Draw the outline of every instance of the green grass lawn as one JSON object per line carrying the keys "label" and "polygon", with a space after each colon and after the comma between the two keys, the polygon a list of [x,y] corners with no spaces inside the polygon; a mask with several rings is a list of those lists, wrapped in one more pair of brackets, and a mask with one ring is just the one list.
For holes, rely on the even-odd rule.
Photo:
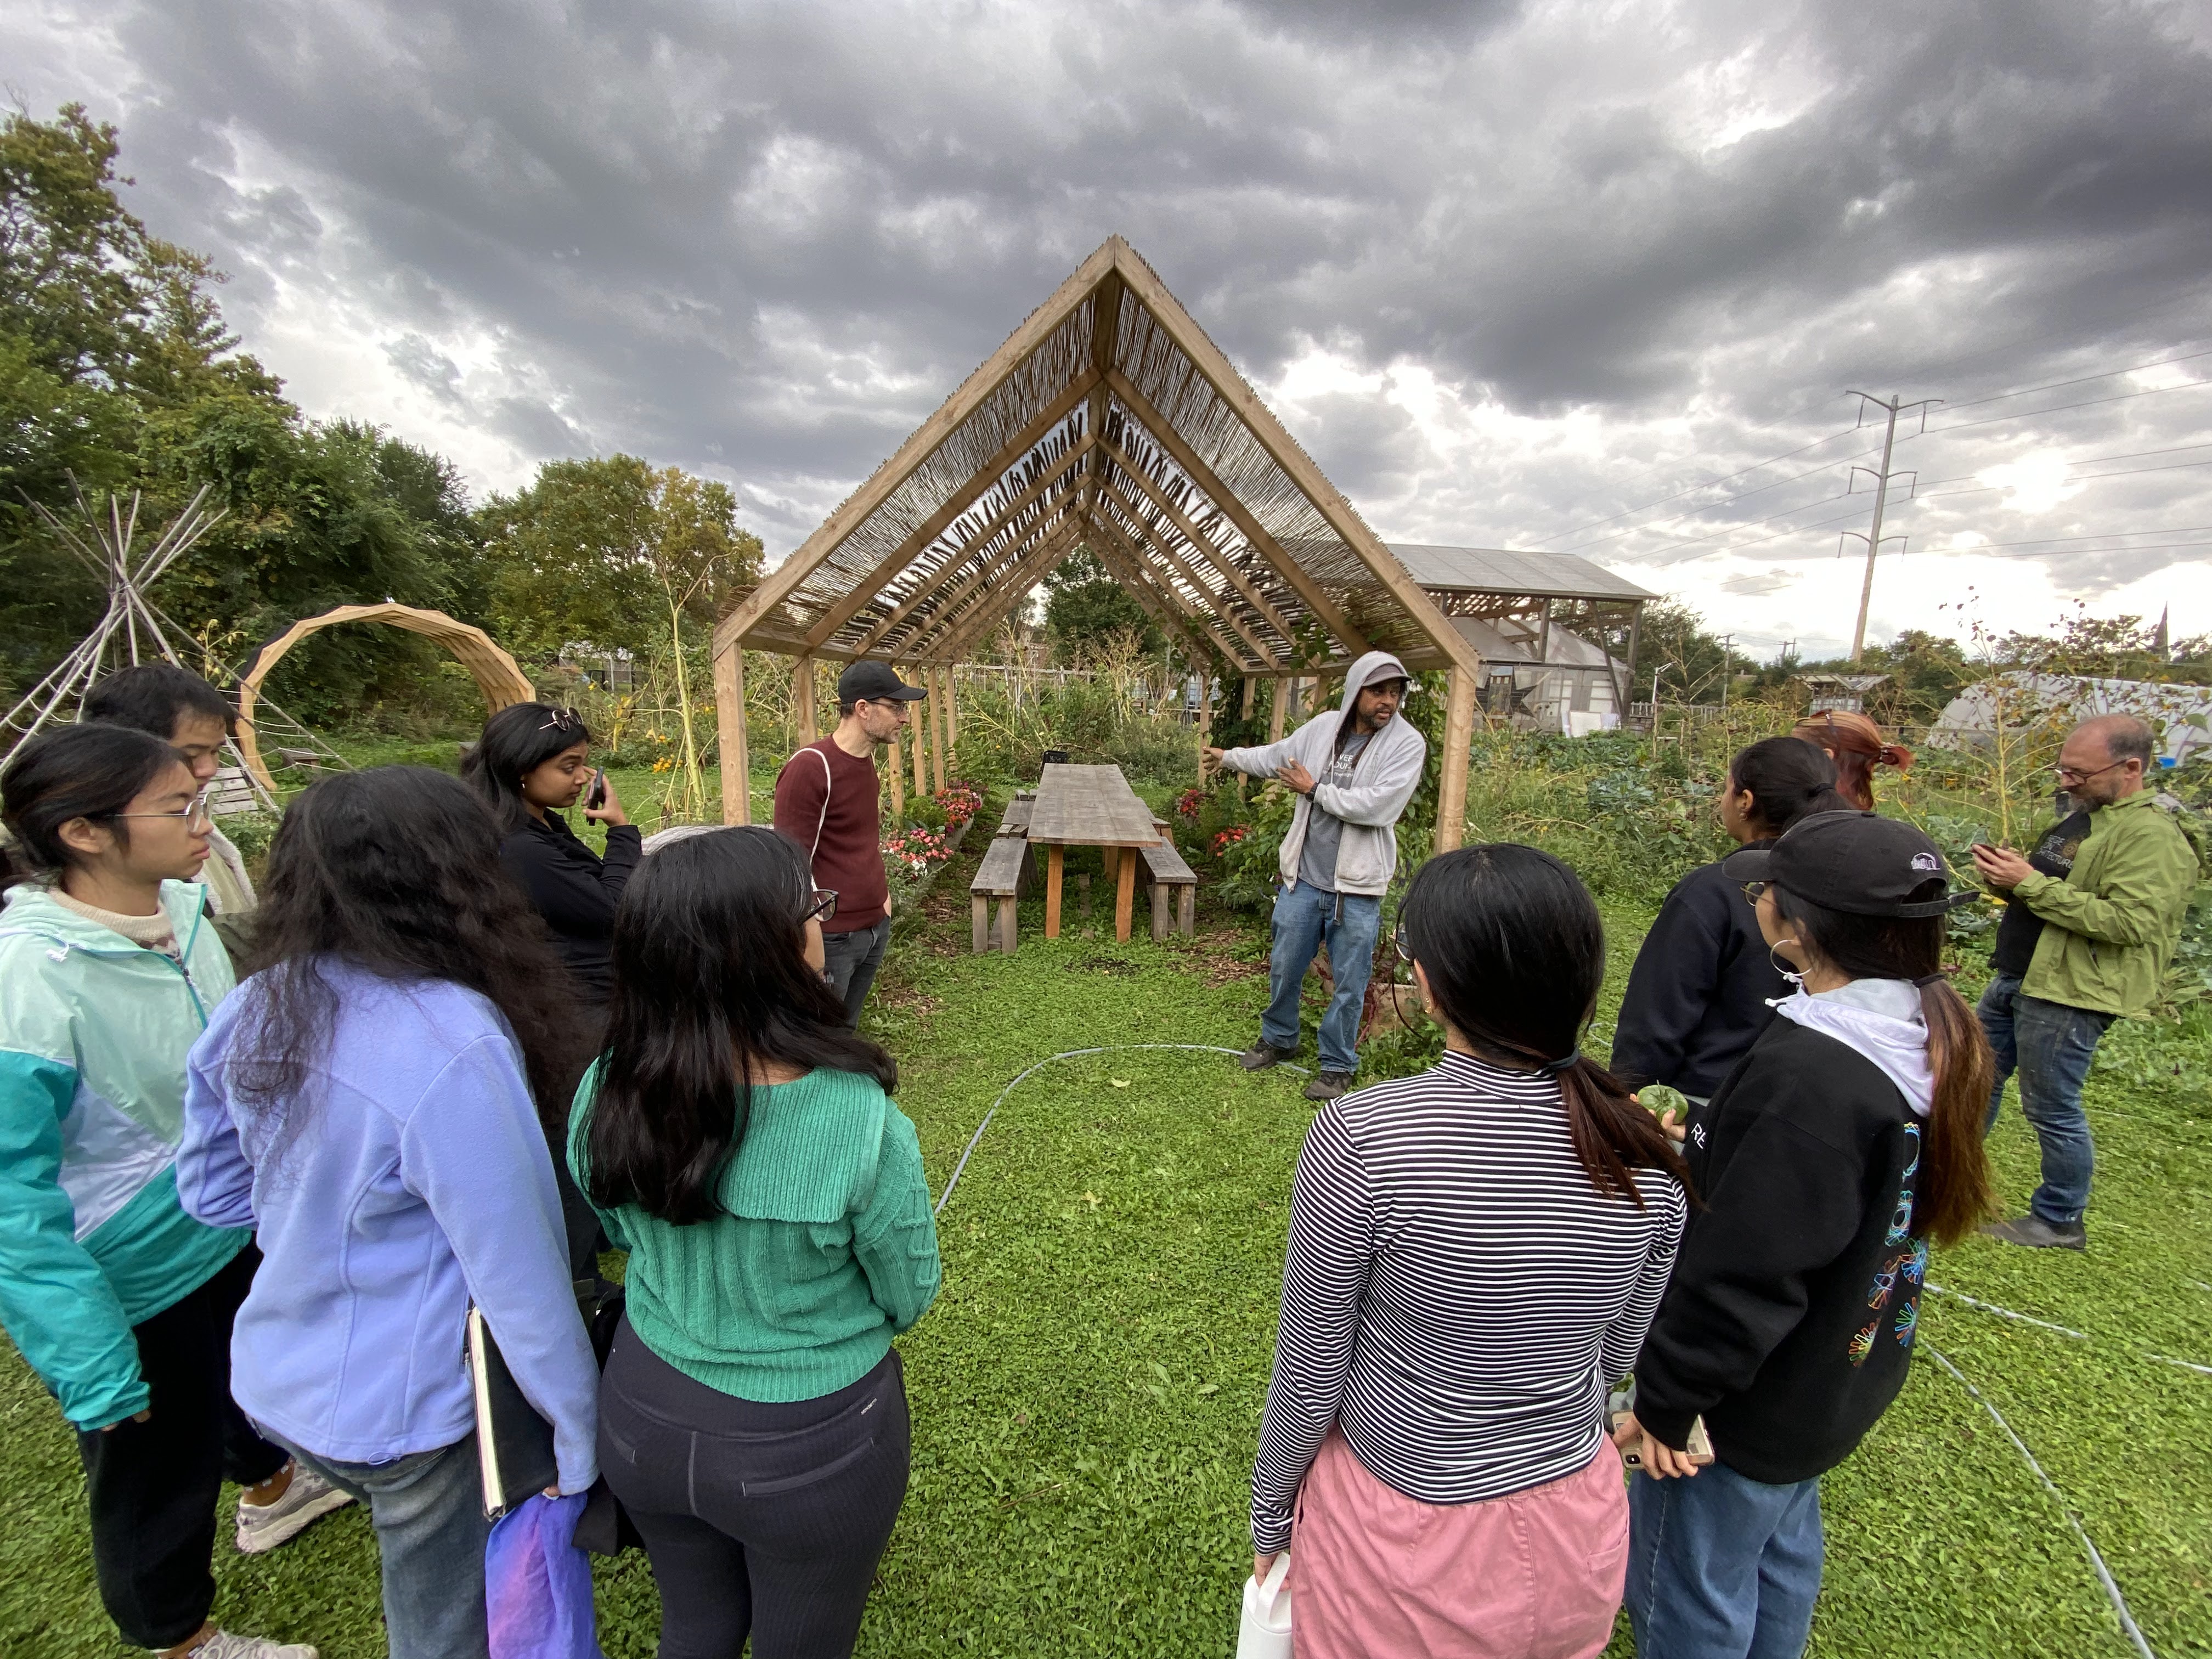
{"label": "green grass lawn", "polygon": [[[1291,1075],[1246,1075],[1225,1055],[1128,1048],[1045,1066],[1008,1097],[940,1218],[946,1283],[938,1306],[902,1344],[915,1421],[913,1485],[860,1644],[866,1655],[1225,1655],[1232,1647],[1237,1587],[1247,1566],[1246,1485],[1269,1363],[1290,1170],[1310,1112]],[[2206,1042],[2170,1028],[2116,1035],[2091,1088],[2100,1163],[2090,1255],[2023,1253],[1979,1240],[1936,1258],[1936,1283],[2087,1334],[2081,1340],[1930,1297],[1921,1326],[2021,1434],[2095,1540],[2157,1654],[2212,1654],[2212,1377],[2151,1357],[2212,1364],[2212,1127],[2204,1113]],[[1812,1651],[1866,1656],[2124,1655],[2130,1650],[2062,1512],[1984,1412],[1938,1366],[1923,1363],[1874,1437],[1826,1482],[1829,1568]],[[1015,957],[968,956],[964,881],[969,853],[901,938],[870,1024],[902,1063],[900,1093],[939,1187],[1006,1081],[1054,1050],[1115,1043],[1248,1043],[1264,995],[1258,935],[1224,925],[1191,945],[1112,942],[1107,903],[1049,945],[1032,907]],[[11,1355],[1,1366],[0,1653],[110,1656],[118,1652],[92,1591],[74,1449],[52,1405]],[[217,1545],[220,1613],[239,1627],[318,1643],[327,1659],[380,1655],[374,1547],[363,1517],[346,1511],[258,1562]],[[599,1569],[602,1639],[611,1659],[651,1655],[657,1618],[650,1574],[636,1554]],[[2006,1195],[2015,1208],[2033,1182],[2032,1136],[2011,1112],[1994,1142]],[[1643,918],[1613,917],[1616,996]]]}

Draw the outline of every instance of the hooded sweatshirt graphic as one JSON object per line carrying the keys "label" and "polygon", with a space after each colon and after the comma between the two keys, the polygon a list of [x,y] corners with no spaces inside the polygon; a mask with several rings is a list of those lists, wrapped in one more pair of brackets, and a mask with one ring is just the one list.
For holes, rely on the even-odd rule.
{"label": "hooded sweatshirt graphic", "polygon": [[[1381,896],[1395,870],[1397,857],[1395,826],[1419,781],[1426,755],[1425,739],[1399,714],[1371,736],[1353,762],[1350,784],[1317,783],[1310,794],[1299,798],[1280,849],[1279,868],[1285,885],[1296,887],[1308,830],[1316,808],[1343,822],[1335,868],[1335,891],[1355,896]],[[1339,709],[1319,714],[1277,743],[1225,750],[1222,763],[1228,769],[1266,778],[1292,759],[1320,780],[1336,754],[1339,735],[1351,731],[1358,694],[1376,668],[1386,666],[1411,679],[1402,664],[1392,654],[1377,651],[1363,654],[1347,670]]]}

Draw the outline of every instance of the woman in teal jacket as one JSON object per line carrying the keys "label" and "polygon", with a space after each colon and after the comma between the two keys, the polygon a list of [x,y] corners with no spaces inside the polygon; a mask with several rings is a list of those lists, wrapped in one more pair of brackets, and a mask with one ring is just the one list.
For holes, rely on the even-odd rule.
{"label": "woman in teal jacket", "polygon": [[903,1499],[908,1472],[908,1418],[894,1335],[914,1324],[937,1293],[940,1260],[915,1127],[888,1098],[896,1072],[887,1054],[845,1027],[843,1002],[823,983],[821,924],[836,896],[813,889],[805,851],[771,830],[748,827],[695,836],[656,852],[628,885],[613,925],[614,996],[606,1051],[580,1086],[570,1126],[570,1164],[617,1243],[629,1249],[628,1306],[601,1383],[598,1464],[641,1533],[660,1591],[666,1659],[736,1653],[749,1635],[761,1659],[850,1655],[872,1577]]}
{"label": "woman in teal jacket", "polygon": [[239,1510],[240,1547],[266,1550],[345,1500],[257,1435],[229,1399],[228,1335],[257,1261],[249,1231],[205,1227],[179,1207],[174,1176],[187,1052],[234,980],[195,877],[210,851],[205,799],[181,756],[154,737],[118,726],[69,726],[23,745],[0,776],[0,815],[15,841],[0,927],[0,1322],[77,1431],[86,1474],[94,1565],[103,1601],[126,1644],[206,1659],[310,1659],[313,1650],[221,1632],[210,1622],[215,1507],[225,1477],[246,1488]]}

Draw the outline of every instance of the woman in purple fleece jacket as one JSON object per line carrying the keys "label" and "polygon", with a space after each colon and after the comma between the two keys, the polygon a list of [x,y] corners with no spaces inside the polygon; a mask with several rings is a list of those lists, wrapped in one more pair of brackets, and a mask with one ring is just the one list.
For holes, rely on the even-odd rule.
{"label": "woman in purple fleece jacket", "polygon": [[221,1008],[191,1052],[177,1176],[183,1206],[212,1225],[256,1227],[264,1263],[234,1328],[232,1391],[256,1426],[370,1505],[381,1552],[386,1619],[392,1659],[483,1659],[489,1650],[483,1576],[486,1537],[463,1333],[469,1303],[480,1306],[523,1392],[555,1429],[560,1492],[581,1492],[594,1480],[597,1372],[569,1279],[561,1208],[538,1104],[561,1110],[576,1067],[566,981],[526,899],[500,872],[497,831],[482,804],[456,779],[420,768],[386,768],[331,778],[292,805],[273,847],[257,929],[259,968]]}

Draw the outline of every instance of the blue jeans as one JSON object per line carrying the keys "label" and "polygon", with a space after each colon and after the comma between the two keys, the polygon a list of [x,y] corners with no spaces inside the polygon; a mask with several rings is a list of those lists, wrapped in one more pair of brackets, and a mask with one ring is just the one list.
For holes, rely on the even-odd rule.
{"label": "blue jeans", "polygon": [[1659,1479],[1639,1474],[1630,1479],[1631,1547],[1625,1602],[1632,1620],[1638,1659],[1796,1659],[1805,1648],[1822,1574],[1823,1543],[1817,1479],[1786,1485],[1758,1483],[1716,1462],[1692,1477]]}
{"label": "blue jeans", "polygon": [[2040,1141],[2042,1181],[2029,1201],[2032,1213],[2052,1225],[2070,1225],[2081,1220],[2090,1194],[2094,1172],[2094,1144],[2081,1097],[2096,1048],[2114,1016],[2023,995],[2019,978],[2000,975],[1990,982],[1977,1011],[1996,1059],[1996,1072],[1985,1122],[1985,1133],[1996,1124],[2006,1080],[2018,1072],[2021,1108]]}
{"label": "blue jeans", "polygon": [[476,1436],[472,1429],[463,1440],[444,1448],[376,1463],[337,1462],[292,1445],[300,1460],[368,1507],[378,1542],[381,1569],[382,1599],[390,1659],[489,1659],[484,1559],[492,1522],[484,1516]]}
{"label": "blue jeans", "polygon": [[1294,1053],[1299,1046],[1301,991],[1304,976],[1324,941],[1328,946],[1335,990],[1319,1027],[1320,1064],[1322,1070],[1350,1073],[1357,1069],[1357,1038],[1380,924],[1381,903],[1379,896],[1336,894],[1303,884],[1279,890],[1273,912],[1270,966],[1271,997],[1261,1023],[1261,1041],[1279,1050]]}

